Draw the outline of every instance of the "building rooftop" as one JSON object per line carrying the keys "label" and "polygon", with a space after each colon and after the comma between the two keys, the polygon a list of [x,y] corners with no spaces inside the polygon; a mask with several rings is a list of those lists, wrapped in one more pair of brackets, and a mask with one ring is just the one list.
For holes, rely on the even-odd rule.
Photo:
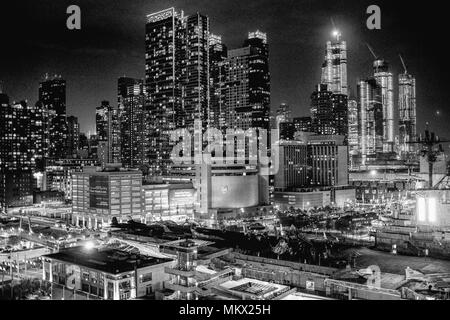
{"label": "building rooftop", "polygon": [[270,298],[289,290],[288,286],[272,283],[267,282],[259,280],[247,278],[243,278],[238,280],[231,280],[220,284],[219,287],[235,295],[241,296],[243,295],[248,296]]}
{"label": "building rooftop", "polygon": [[132,271],[136,268],[142,268],[154,265],[170,262],[172,259],[158,258],[130,253],[122,250],[107,248],[96,248],[88,249],[88,248],[80,246],[62,250],[62,251],[44,256],[46,258],[63,262],[70,263],[92,269],[112,274],[119,274]]}
{"label": "building rooftop", "polygon": [[326,297],[310,294],[300,292],[296,292],[291,294],[290,294],[282,298],[281,300],[334,300],[334,299]]}

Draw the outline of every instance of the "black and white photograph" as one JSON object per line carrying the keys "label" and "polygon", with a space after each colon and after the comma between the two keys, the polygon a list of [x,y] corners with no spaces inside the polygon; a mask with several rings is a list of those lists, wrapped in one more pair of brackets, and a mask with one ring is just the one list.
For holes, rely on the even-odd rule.
{"label": "black and white photograph", "polygon": [[314,302],[314,311],[342,301],[361,300],[450,300],[450,138],[448,20],[442,1],[421,2],[369,0],[6,0],[0,4],[0,308],[14,302],[18,309],[27,300],[50,300],[33,305],[68,302],[93,305],[110,300],[137,300],[148,310],[153,304],[170,318],[213,319],[217,317],[277,317],[285,307],[292,314]]}

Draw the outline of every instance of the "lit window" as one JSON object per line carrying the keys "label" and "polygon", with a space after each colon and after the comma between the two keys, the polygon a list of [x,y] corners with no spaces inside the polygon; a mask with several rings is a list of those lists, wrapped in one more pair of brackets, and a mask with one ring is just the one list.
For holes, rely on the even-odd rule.
{"label": "lit window", "polygon": [[436,222],[436,215],[437,199],[435,198],[429,198],[428,201],[428,221],[431,222]]}
{"label": "lit window", "polygon": [[417,217],[419,222],[425,222],[426,220],[426,209],[425,198],[420,197],[420,198],[417,199]]}

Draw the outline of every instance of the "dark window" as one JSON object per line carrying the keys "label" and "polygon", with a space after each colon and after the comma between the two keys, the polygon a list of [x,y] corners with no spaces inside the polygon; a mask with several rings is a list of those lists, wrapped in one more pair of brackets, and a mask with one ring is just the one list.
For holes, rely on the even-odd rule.
{"label": "dark window", "polygon": [[84,292],[90,293],[89,292],[89,285],[87,284],[82,284],[82,286],[81,290]]}

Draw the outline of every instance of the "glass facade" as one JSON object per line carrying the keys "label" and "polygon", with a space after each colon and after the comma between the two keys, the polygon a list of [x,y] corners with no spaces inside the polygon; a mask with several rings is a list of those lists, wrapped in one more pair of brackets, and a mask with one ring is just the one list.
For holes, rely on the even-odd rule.
{"label": "glass facade", "polygon": [[412,144],[407,143],[410,141],[415,141],[417,134],[416,104],[416,87],[415,78],[411,75],[407,73],[399,74],[399,101],[398,99],[399,107],[399,140],[401,157],[406,160],[410,159],[415,157],[415,151],[416,147]]}
{"label": "glass facade", "polygon": [[346,41],[340,41],[340,35],[341,34],[337,35],[335,40],[327,42],[325,56],[325,60],[322,66],[322,72],[321,83],[326,84],[331,92],[337,94],[341,94],[348,95],[347,76],[347,48]]}

